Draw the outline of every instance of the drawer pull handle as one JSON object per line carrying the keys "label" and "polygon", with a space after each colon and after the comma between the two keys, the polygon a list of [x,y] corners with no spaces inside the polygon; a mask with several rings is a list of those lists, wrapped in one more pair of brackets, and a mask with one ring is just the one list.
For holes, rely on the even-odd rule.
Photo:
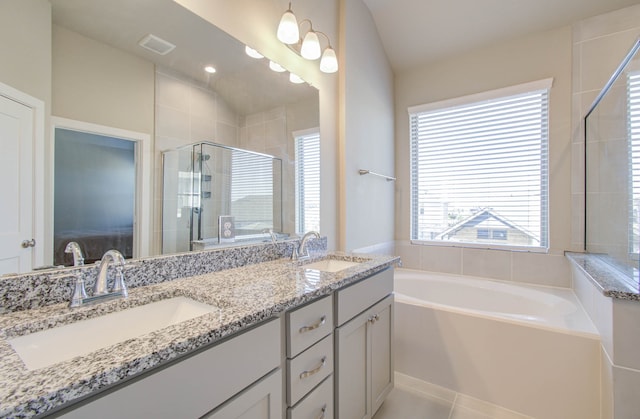
{"label": "drawer pull handle", "polygon": [[308,326],[304,326],[299,329],[300,334],[308,332],[316,329],[322,326],[326,323],[326,316],[323,315],[318,322],[312,325]]}
{"label": "drawer pull handle", "polygon": [[321,413],[320,414],[317,418],[318,419],[324,419],[325,417],[327,407],[326,403],[321,409]]}
{"label": "drawer pull handle", "polygon": [[313,369],[305,371],[300,374],[300,379],[304,379],[309,377],[317,373],[325,366],[326,362],[326,356],[323,356],[319,365]]}

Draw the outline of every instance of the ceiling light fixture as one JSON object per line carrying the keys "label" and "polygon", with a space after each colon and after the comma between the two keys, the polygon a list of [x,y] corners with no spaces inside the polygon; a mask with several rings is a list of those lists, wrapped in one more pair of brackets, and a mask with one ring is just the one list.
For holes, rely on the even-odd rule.
{"label": "ceiling light fixture", "polygon": [[216,69],[212,66],[206,66],[205,69],[206,72],[212,74],[216,72]]}
{"label": "ceiling light fixture", "polygon": [[245,46],[245,53],[249,56],[253,58],[260,59],[265,57],[256,50],[248,46]]}
{"label": "ceiling light fixture", "polygon": [[[291,9],[291,3],[289,3],[289,7],[282,16],[277,31],[277,38],[305,59],[314,60],[321,58],[320,65],[320,71],[327,73],[333,73],[338,71],[338,63],[335,51],[332,47],[328,36],[324,33],[313,29],[312,22],[308,19],[304,19],[298,24],[297,20]],[[302,40],[300,37],[300,29],[304,23],[308,23],[309,27]],[[318,35],[322,35],[327,41],[327,46],[323,52]]]}
{"label": "ceiling light fixture", "polygon": [[277,72],[284,72],[287,70],[284,68],[279,64],[273,61],[270,61],[269,64],[269,68],[274,71]]}
{"label": "ceiling light fixture", "polygon": [[297,75],[293,73],[290,73],[289,75],[289,79],[291,83],[298,84],[304,83],[305,82],[302,78]]}

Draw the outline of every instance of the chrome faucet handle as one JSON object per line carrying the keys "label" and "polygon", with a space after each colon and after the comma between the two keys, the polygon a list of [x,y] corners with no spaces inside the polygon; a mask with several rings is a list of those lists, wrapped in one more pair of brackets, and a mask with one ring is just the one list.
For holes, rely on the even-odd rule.
{"label": "chrome faucet handle", "polygon": [[84,280],[81,276],[75,276],[74,281],[74,289],[71,300],[70,299],[69,307],[76,307],[80,306],[87,297]]}
{"label": "chrome faucet handle", "polygon": [[126,285],[124,279],[123,270],[123,265],[117,265],[116,268],[116,273],[113,287],[112,292],[122,294],[123,297],[127,297],[128,293]]}

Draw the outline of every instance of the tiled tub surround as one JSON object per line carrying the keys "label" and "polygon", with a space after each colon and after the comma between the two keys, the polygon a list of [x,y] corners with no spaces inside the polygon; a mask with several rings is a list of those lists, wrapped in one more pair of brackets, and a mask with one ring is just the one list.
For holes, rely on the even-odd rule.
{"label": "tiled tub surround", "polygon": [[640,392],[640,320],[640,296],[637,277],[632,282],[631,277],[613,267],[610,263],[604,261],[602,255],[567,253],[567,258],[571,261],[573,288],[585,309],[593,321],[601,336],[601,382],[602,418],[628,418],[637,417],[640,407],[640,400],[637,396]]}
{"label": "tiled tub surround", "polygon": [[[286,258],[208,273],[131,289],[129,298],[69,310],[66,302],[4,314],[0,319],[0,417],[27,418],[51,411],[69,402],[81,399],[154,367],[217,341],[299,305],[366,277],[400,261],[397,257],[366,255],[364,259],[352,254],[332,253],[332,257],[365,262],[336,273],[304,270],[305,262],[291,262]],[[218,307],[215,312],[172,326],[45,368],[29,371],[7,341],[12,337],[171,297],[180,295]],[[319,252],[312,259],[321,258],[324,254]]]}
{"label": "tiled tub surround", "polygon": [[394,272],[395,312],[395,368],[398,373],[506,408],[534,418],[564,418],[599,419],[600,400],[600,339],[594,326],[571,290],[510,283],[466,276],[396,268]]}

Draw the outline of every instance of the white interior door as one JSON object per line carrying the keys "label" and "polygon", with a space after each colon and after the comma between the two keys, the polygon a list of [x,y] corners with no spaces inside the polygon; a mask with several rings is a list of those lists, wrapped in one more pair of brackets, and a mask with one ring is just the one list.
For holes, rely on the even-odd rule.
{"label": "white interior door", "polygon": [[[0,275],[7,273],[20,273],[30,271],[33,266],[33,245],[35,245],[33,226],[33,174],[34,110],[22,104],[4,96],[0,95],[0,180],[0,236]],[[22,246],[23,241],[27,247]]]}

